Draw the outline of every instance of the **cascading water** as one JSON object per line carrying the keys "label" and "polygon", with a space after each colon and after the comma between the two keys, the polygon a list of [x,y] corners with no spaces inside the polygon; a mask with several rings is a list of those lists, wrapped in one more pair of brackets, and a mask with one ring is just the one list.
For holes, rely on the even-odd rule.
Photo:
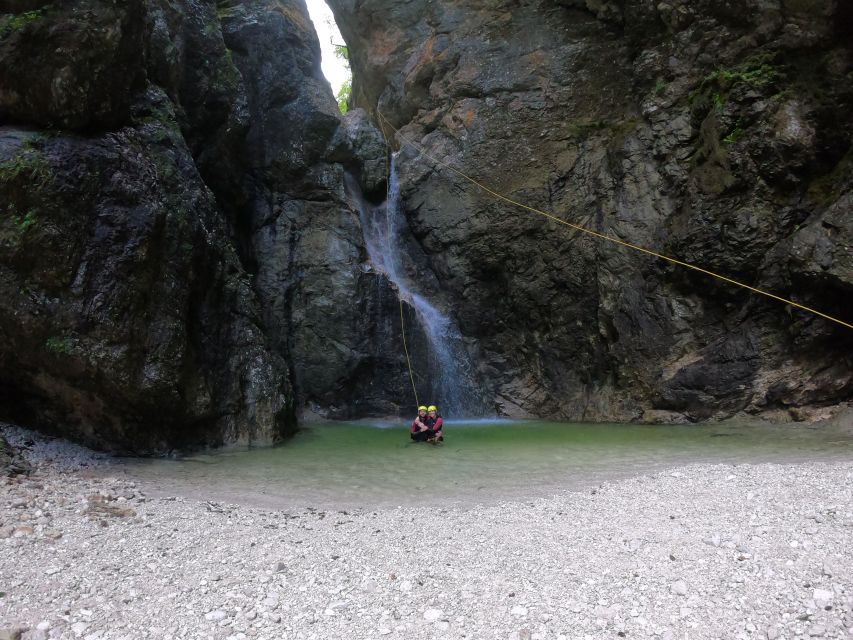
{"label": "cascading water", "polygon": [[412,259],[403,250],[403,237],[407,230],[407,222],[400,209],[400,198],[395,154],[392,158],[387,202],[375,207],[364,201],[355,180],[348,176],[347,189],[360,213],[366,249],[373,268],[384,275],[395,285],[399,297],[414,309],[419,326],[423,331],[429,347],[428,370],[424,371],[421,362],[412,363],[422,379],[429,380],[424,387],[418,389],[422,402],[436,402],[445,415],[456,417],[477,417],[485,415],[485,408],[479,389],[473,380],[472,367],[460,333],[453,322],[423,295],[407,273],[406,267]]}

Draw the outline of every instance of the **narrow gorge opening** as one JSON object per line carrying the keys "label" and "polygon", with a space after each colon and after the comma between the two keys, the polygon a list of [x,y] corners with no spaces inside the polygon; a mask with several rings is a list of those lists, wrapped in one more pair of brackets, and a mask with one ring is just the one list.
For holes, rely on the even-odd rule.
{"label": "narrow gorge opening", "polygon": [[321,52],[321,66],[323,74],[329,83],[343,115],[349,110],[352,87],[352,73],[349,63],[349,55],[348,48],[339,30],[332,12],[328,5],[322,0],[306,0],[308,12],[320,42]]}
{"label": "narrow gorge opening", "polygon": [[[364,191],[356,174],[346,175],[345,189],[350,206],[358,215],[362,230],[367,269],[385,282],[377,285],[379,289],[390,289],[401,304],[401,318],[390,318],[406,336],[386,335],[377,347],[380,359],[394,358],[397,353],[402,361],[405,350],[403,339],[407,340],[412,364],[410,372],[412,389],[397,400],[404,414],[418,404],[438,404],[446,415],[455,418],[477,418],[492,415],[493,411],[477,379],[475,365],[451,311],[441,298],[441,291],[428,257],[409,227],[404,200],[401,196],[397,168],[399,157],[395,154],[386,158],[387,177],[381,193]],[[321,69],[333,92],[343,116],[351,109],[353,73],[349,63],[349,50],[329,6],[321,0],[305,0],[321,46]]]}

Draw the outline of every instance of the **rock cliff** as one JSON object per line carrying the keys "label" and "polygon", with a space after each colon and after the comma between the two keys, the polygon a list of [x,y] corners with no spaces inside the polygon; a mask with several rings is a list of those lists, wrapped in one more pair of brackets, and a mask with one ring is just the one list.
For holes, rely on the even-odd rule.
{"label": "rock cliff", "polygon": [[853,64],[850,5],[832,0],[703,1],[589,0],[390,2],[383,0],[330,0],[353,58],[355,103],[399,129],[401,188],[411,227],[463,332],[478,341],[479,376],[505,414],[572,418],[686,421],[724,418],[743,411],[797,419],[817,416],[853,395],[853,331],[692,272],[567,229],[497,201],[426,158],[404,142],[411,139],[437,159],[514,198],[590,228],[709,269],[851,321],[848,297],[853,290],[853,165],[851,159]]}
{"label": "rock cliff", "polygon": [[[389,175],[379,113],[388,119],[383,132],[396,148],[407,275],[457,329],[486,412],[556,418],[681,421],[724,418],[742,411],[796,419],[816,418],[853,398],[853,332],[807,314],[558,226],[502,204],[419,155],[404,139],[421,143],[430,154],[506,194],[585,226],[734,277],[851,321],[853,164],[853,56],[849,5],[831,0],[668,1],[604,0],[457,2],[331,1],[354,65],[354,110],[342,119],[319,67],[319,44],[302,0],[71,0],[0,0],[0,418],[66,434],[102,447],[146,451],[225,442],[268,443],[292,433],[301,411],[340,418],[406,412],[412,401],[399,324],[398,288],[370,259],[363,226],[365,208],[382,205]],[[429,341],[409,303],[402,307],[422,393],[428,386]]]}
{"label": "rock cliff", "polygon": [[284,359],[272,347],[263,324],[261,307],[231,236],[235,221],[225,215],[207,181],[215,179],[214,157],[229,158],[223,149],[237,148],[246,131],[245,90],[222,38],[214,6],[207,3],[114,2],[94,0],[57,4],[31,2],[25,7],[4,5],[0,31],[0,225],[0,336],[0,404],[5,418],[36,427],[56,430],[98,446],[143,451],[220,442],[270,442],[294,430],[293,396]]}

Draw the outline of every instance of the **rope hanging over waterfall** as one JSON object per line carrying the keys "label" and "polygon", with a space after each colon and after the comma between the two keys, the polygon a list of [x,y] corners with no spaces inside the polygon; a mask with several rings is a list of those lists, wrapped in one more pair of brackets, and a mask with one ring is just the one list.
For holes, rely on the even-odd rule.
{"label": "rope hanging over waterfall", "polygon": [[[404,136],[377,108],[377,113],[382,121],[404,142],[437,165],[446,169],[497,199],[512,205],[544,217],[556,223],[595,237],[654,257],[703,274],[805,311],[852,330],[852,324],[804,305],[703,268],[671,257],[565,220],[555,215],[515,200],[486,186],[468,175],[433,156],[420,144]],[[384,127],[380,127],[384,136]],[[387,136],[385,142],[388,147]]]}
{"label": "rope hanging over waterfall", "polygon": [[[415,400],[415,407],[419,406],[419,401],[412,367],[407,345],[403,301],[402,297],[398,297],[400,316],[401,334],[410,380],[412,387]],[[388,164],[388,153],[386,153],[385,165],[386,169],[386,203],[390,198],[390,170]],[[383,129],[382,134],[385,142],[386,150],[390,151],[390,145],[385,134]]]}

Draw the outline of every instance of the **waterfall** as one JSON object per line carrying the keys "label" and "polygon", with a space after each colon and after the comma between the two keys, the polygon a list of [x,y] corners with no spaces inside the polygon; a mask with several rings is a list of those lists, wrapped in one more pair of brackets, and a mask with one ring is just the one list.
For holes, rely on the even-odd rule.
{"label": "waterfall", "polygon": [[[370,262],[375,270],[384,275],[395,285],[399,297],[414,309],[419,327],[423,332],[429,348],[427,362],[413,360],[412,365],[418,378],[426,382],[417,386],[421,404],[436,403],[444,415],[455,417],[479,417],[486,413],[480,390],[474,380],[473,369],[461,335],[454,322],[430,301],[408,274],[415,271],[412,258],[404,249],[404,239],[408,232],[408,224],[402,212],[395,154],[392,158],[388,198],[382,205],[372,206],[362,198],[355,180],[348,176],[347,188],[360,214],[365,244]],[[407,327],[407,335],[411,336],[414,327]],[[403,349],[401,344],[392,347]]]}

